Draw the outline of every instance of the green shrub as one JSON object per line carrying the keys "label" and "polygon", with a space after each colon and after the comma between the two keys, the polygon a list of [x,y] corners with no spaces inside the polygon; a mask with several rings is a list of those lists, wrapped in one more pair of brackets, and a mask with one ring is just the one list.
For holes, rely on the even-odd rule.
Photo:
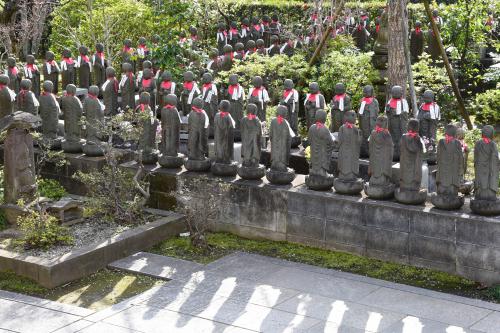
{"label": "green shrub", "polygon": [[65,196],[67,193],[65,189],[55,180],[51,179],[39,179],[38,182],[38,189],[40,196],[49,198],[54,200],[58,200]]}
{"label": "green shrub", "polygon": [[500,89],[492,89],[477,95],[473,104],[474,109],[476,116],[475,121],[480,124],[485,124],[496,125],[500,124]]}
{"label": "green shrub", "polygon": [[72,244],[73,238],[69,233],[67,228],[60,225],[57,219],[45,212],[33,211],[25,215],[18,216],[17,223],[24,235],[21,241],[23,246],[28,249],[46,249],[58,245],[67,245]]}

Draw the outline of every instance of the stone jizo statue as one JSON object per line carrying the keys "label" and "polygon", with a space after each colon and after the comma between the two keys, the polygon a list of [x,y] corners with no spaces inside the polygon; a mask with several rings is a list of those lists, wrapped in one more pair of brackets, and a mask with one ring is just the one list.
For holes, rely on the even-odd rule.
{"label": "stone jizo statue", "polygon": [[258,111],[258,107],[254,104],[247,104],[247,115],[241,119],[241,136],[242,140],[241,153],[242,161],[241,165],[238,169],[238,174],[242,179],[253,180],[261,179],[265,174],[265,167],[260,163],[262,142],[262,124],[256,115]]}
{"label": "stone jizo statue", "polygon": [[122,64],[122,76],[119,85],[119,89],[121,96],[121,108],[124,110],[131,109],[135,109],[135,93],[136,87],[135,76],[133,72],[133,67],[131,63],[126,62]]}
{"label": "stone jizo statue", "polygon": [[44,79],[52,82],[54,87],[53,93],[57,95],[58,91],[59,77],[60,69],[56,61],[55,60],[55,56],[53,52],[49,51],[47,51],[45,57],[45,63],[43,69]]}
{"label": "stone jizo statue", "polygon": [[417,21],[416,23],[415,21],[415,27],[410,36],[410,49],[411,59],[412,63],[417,62],[419,57],[422,55],[424,48],[424,34],[420,27],[422,27],[421,22]]}
{"label": "stone jizo statue", "polygon": [[38,115],[39,102],[35,95],[31,90],[32,82],[27,79],[23,79],[20,86],[20,90],[16,98],[17,108],[18,111],[23,111],[34,115]]}
{"label": "stone jizo statue", "polygon": [[184,73],[183,77],[184,81],[180,98],[181,98],[181,104],[183,115],[187,116],[191,110],[192,101],[201,94],[201,92],[198,87],[198,85],[194,79],[194,74],[190,71]]}
{"label": "stone jizo statue", "polygon": [[188,155],[184,162],[186,169],[190,171],[205,171],[209,170],[211,166],[211,162],[208,157],[208,137],[209,119],[207,114],[203,109],[203,100],[197,96],[192,102],[191,111],[188,116],[188,129],[189,133],[188,140]]}
{"label": "stone jizo statue", "polygon": [[55,95],[53,93],[54,86],[52,81],[45,81],[42,87],[43,91],[40,97],[40,102],[39,111],[42,122],[42,143],[52,149],[61,149],[61,142],[62,138],[58,136],[58,127],[60,111],[60,107]]}
{"label": "stone jizo statue", "polygon": [[310,165],[309,174],[306,178],[305,181],[308,188],[314,190],[329,190],[332,188],[334,180],[333,175],[329,174],[330,166],[330,162],[333,150],[333,141],[332,136],[329,130],[325,125],[327,115],[324,110],[316,110],[316,122],[309,129],[308,136],[310,147]]}
{"label": "stone jizo statue", "polygon": [[142,155],[141,159],[143,164],[154,164],[158,161],[158,156],[156,140],[156,135],[158,124],[155,114],[150,107],[150,100],[151,96],[146,92],[142,92],[140,96],[138,110],[140,111],[138,115],[140,119],[142,132],[141,132],[138,147]]}
{"label": "stone jizo statue", "polygon": [[91,86],[83,104],[83,108],[86,119],[86,142],[83,148],[84,154],[88,156],[101,156],[105,154],[103,149],[102,142],[104,138],[102,131],[103,126],[105,125],[104,120],[104,112],[105,106],[98,100],[99,91],[99,87],[95,86]]}
{"label": "stone jizo statue", "polygon": [[[209,135],[213,136],[214,130],[214,117],[217,112],[218,98],[218,91],[217,86],[213,83],[213,79],[212,74],[208,73],[204,73],[202,77],[202,82],[203,84],[201,93],[201,97],[204,102],[203,110],[204,109],[210,120]],[[239,120],[238,123],[239,126]]]}
{"label": "stone jizo statue", "polygon": [[435,102],[434,97],[434,92],[430,90],[426,90],[423,95],[423,102],[420,106],[418,112],[418,118],[420,122],[420,135],[424,141],[426,149],[427,160],[429,164],[435,164],[436,160],[436,136],[438,123],[441,118],[440,110],[439,105]]}
{"label": "stone jizo statue", "polygon": [[32,55],[27,55],[26,60],[26,65],[24,68],[24,77],[29,80],[32,81],[32,90],[37,98],[40,96],[40,73],[38,68],[36,64],[35,63],[35,57]]}
{"label": "stone jizo statue", "polygon": [[316,111],[320,109],[324,110],[325,106],[325,101],[324,97],[320,92],[319,88],[319,84],[315,82],[311,82],[309,86],[309,92],[306,96],[304,103],[306,116],[306,124],[307,128],[311,127],[315,120],[315,115]]}
{"label": "stone jizo statue", "polygon": [[237,163],[233,161],[234,153],[234,132],[235,122],[232,118],[229,112],[230,108],[230,103],[226,100],[222,100],[219,105],[219,111],[214,118],[214,137],[215,159],[214,163],[212,164],[211,171],[215,176],[235,176],[237,172]]}
{"label": "stone jizo statue", "polygon": [[[230,102],[230,113],[235,123],[236,132],[240,131],[240,121],[243,117],[243,109],[244,105],[245,95],[243,87],[239,83],[239,78],[237,74],[233,74],[229,76],[228,83],[228,87],[225,94],[225,99]],[[238,138],[238,133],[236,135]]]}
{"label": "stone jizo statue", "polygon": [[78,153],[82,151],[83,145],[81,138],[81,124],[80,124],[83,111],[83,106],[79,98],[75,96],[76,92],[76,86],[70,83],[66,88],[66,92],[61,101],[61,109],[63,113],[64,119],[65,138],[62,142],[62,148],[65,153]]}
{"label": "stone jizo statue", "polygon": [[96,51],[92,57],[92,66],[94,74],[94,81],[96,86],[101,87],[107,79],[106,70],[108,66],[108,61],[105,56],[104,49],[104,45],[101,43],[97,43],[95,47]]}
{"label": "stone jizo statue", "polygon": [[9,88],[10,78],[6,75],[1,73],[0,78],[0,119],[13,113],[14,112],[14,108],[16,96],[15,92]]}
{"label": "stone jizo statue", "polygon": [[73,58],[72,57],[71,50],[67,49],[64,49],[62,53],[62,60],[60,65],[62,81],[62,87],[67,87],[68,84],[75,84],[76,82],[76,70],[75,66],[76,64]]}
{"label": "stone jizo statue", "polygon": [[108,116],[112,116],[118,114],[118,103],[119,87],[119,83],[116,77],[116,73],[114,67],[108,67],[105,69],[106,75],[106,81],[102,84],[101,91],[102,89],[103,102],[105,106],[105,114]]}
{"label": "stone jizo statue", "polygon": [[297,134],[298,132],[298,128],[299,96],[298,91],[294,89],[294,82],[290,79],[286,79],[284,82],[284,90],[282,95],[280,99],[280,104],[285,105],[288,110],[287,119],[292,129],[296,135],[292,139],[292,148],[296,148],[300,143],[300,138]]}
{"label": "stone jizo statue", "polygon": [[[152,111],[155,112],[156,108],[156,98],[155,93],[156,89],[155,80],[153,76],[153,73],[151,68],[144,68],[143,71],[143,75],[139,85],[139,91],[140,93],[144,92],[148,93],[150,97],[149,99],[150,103],[149,105]],[[144,63],[146,62],[145,60]]]}
{"label": "stone jizo statue", "polygon": [[172,94],[176,95],[175,94],[176,90],[176,83],[172,81],[172,76],[171,72],[167,71],[164,71],[161,75],[161,81],[158,88],[158,100],[160,111],[165,106],[166,96]]}
{"label": "stone jizo statue", "polygon": [[16,59],[13,57],[8,57],[6,62],[7,64],[7,74],[9,78],[10,82],[9,84],[9,88],[15,92],[16,94],[19,93],[20,87],[20,83],[22,78],[22,74],[19,70],[16,63]]}
{"label": "stone jizo statue", "polygon": [[368,139],[372,133],[375,128],[378,114],[380,110],[378,101],[374,96],[374,91],[373,86],[368,85],[363,88],[363,97],[360,104],[360,107],[358,112],[358,116],[360,127],[362,133],[361,152],[361,156],[365,157],[369,156],[369,152]]}
{"label": "stone jizo statue", "polygon": [[386,105],[385,110],[387,116],[389,120],[389,130],[393,139],[394,143],[394,158],[396,161],[399,160],[400,152],[399,143],[401,138],[403,134],[407,132],[407,126],[409,111],[409,106],[407,100],[403,98],[403,88],[399,86],[393,86],[391,89],[391,95],[392,97]]}
{"label": "stone jizo statue", "polygon": [[164,106],[161,110],[161,135],[162,137],[159,150],[161,154],[158,161],[161,166],[167,168],[178,168],[182,166],[183,162],[183,155],[179,153],[180,133],[181,119],[177,107],[177,96],[174,94],[169,94],[164,97]]}
{"label": "stone jizo statue", "polygon": [[262,122],[266,122],[267,105],[270,101],[269,95],[267,89],[263,85],[263,79],[259,76],[255,76],[252,81],[253,87],[249,89],[248,98],[248,103],[251,103],[257,105],[258,109],[257,115]]}

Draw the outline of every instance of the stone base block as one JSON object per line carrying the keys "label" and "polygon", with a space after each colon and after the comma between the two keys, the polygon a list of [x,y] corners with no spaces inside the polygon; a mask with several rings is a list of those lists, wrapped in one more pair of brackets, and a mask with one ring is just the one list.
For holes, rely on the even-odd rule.
{"label": "stone base block", "polygon": [[334,187],[336,192],[340,194],[352,195],[356,195],[360,193],[363,189],[363,180],[359,178],[358,179],[350,180],[343,180],[337,177],[334,181]]}
{"label": "stone base block", "polygon": [[83,145],[83,153],[88,156],[93,157],[97,157],[102,156],[104,155],[104,151],[102,147],[100,146],[99,145],[86,143],[87,144]]}
{"label": "stone base block", "polygon": [[184,158],[184,164],[185,168],[189,171],[201,172],[210,170],[211,166],[211,162],[210,159],[206,158],[203,160],[194,160],[186,158],[185,160]]}
{"label": "stone base block", "polygon": [[455,210],[461,208],[464,204],[464,197],[459,195],[458,196],[442,195],[441,195],[434,193],[431,196],[431,203],[437,208],[445,210]]}
{"label": "stone base block", "polygon": [[237,172],[237,163],[235,162],[229,163],[231,164],[226,164],[214,162],[211,167],[211,171],[214,175],[223,177],[227,177],[236,176]]}
{"label": "stone base block", "polygon": [[2,204],[0,207],[8,223],[12,225],[17,225],[17,218],[20,216],[25,215],[29,212],[26,209],[14,204]]}
{"label": "stone base block", "polygon": [[83,148],[83,144],[86,142],[84,140],[76,141],[69,141],[65,139],[64,139],[61,144],[62,150],[67,153],[78,153],[82,152]]}
{"label": "stone base block", "polygon": [[470,203],[470,207],[473,213],[480,215],[489,216],[493,216],[500,215],[500,200],[490,201],[485,200],[473,199]]}
{"label": "stone base block", "polygon": [[143,152],[142,155],[142,163],[147,165],[156,164],[158,160],[158,153],[156,152],[149,152],[147,153]]}
{"label": "stone base block", "polygon": [[305,183],[308,188],[312,190],[321,191],[327,191],[331,189],[334,183],[334,178],[332,175],[324,176],[314,175],[310,175],[305,177]]}
{"label": "stone base block", "polygon": [[61,148],[61,144],[63,139],[62,137],[50,138],[42,137],[41,142],[37,143],[39,147],[40,145],[40,143],[44,145],[49,147],[49,149],[54,150],[60,150]]}
{"label": "stone base block", "polygon": [[427,197],[427,192],[424,188],[418,191],[402,191],[398,187],[395,192],[395,199],[399,202],[404,204],[413,205],[420,205],[424,203],[426,201]]}
{"label": "stone base block", "polygon": [[394,196],[395,186],[395,185],[391,183],[384,186],[378,185],[371,185],[367,182],[364,186],[364,191],[369,198],[379,200],[385,200],[390,199]]}
{"label": "stone base block", "polygon": [[248,180],[258,180],[264,177],[265,175],[265,168],[264,166],[259,164],[259,166],[257,167],[246,167],[242,165],[238,167],[237,172],[239,176],[243,179]]}
{"label": "stone base block", "polygon": [[286,185],[291,183],[295,178],[295,173],[293,169],[288,168],[287,172],[278,171],[270,169],[268,169],[266,173],[266,177],[271,184],[280,185]]}
{"label": "stone base block", "polygon": [[173,156],[161,155],[158,160],[158,163],[162,166],[160,167],[174,169],[179,168],[183,165],[184,161],[184,158],[182,154],[177,154],[177,156]]}

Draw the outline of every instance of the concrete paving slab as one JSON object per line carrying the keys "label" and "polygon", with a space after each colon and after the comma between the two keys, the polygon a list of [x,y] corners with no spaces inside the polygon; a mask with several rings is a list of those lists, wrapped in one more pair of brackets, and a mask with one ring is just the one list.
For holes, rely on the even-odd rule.
{"label": "concrete paving slab", "polygon": [[496,333],[500,332],[500,312],[493,312],[473,325],[471,328],[478,331],[488,333]]}

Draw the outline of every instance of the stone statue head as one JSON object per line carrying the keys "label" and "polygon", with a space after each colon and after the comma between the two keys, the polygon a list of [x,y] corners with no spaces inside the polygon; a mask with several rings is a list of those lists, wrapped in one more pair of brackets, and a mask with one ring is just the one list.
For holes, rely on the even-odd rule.
{"label": "stone statue head", "polygon": [[204,84],[208,84],[212,82],[213,80],[213,78],[211,74],[207,72],[208,73],[204,73],[202,77],[202,81]]}
{"label": "stone statue head", "polygon": [[449,136],[456,137],[456,126],[453,124],[447,124],[445,128],[445,134]]}
{"label": "stone statue head", "polygon": [[229,112],[231,106],[229,101],[227,100],[222,100],[219,104],[218,109],[221,111],[225,112]]}
{"label": "stone statue head", "polygon": [[439,13],[440,12],[436,9],[435,8],[432,12],[432,16],[434,17],[438,17]]}
{"label": "stone statue head", "polygon": [[239,42],[235,44],[235,50],[238,52],[240,52],[244,50],[244,46],[243,43]]}
{"label": "stone statue head", "polygon": [[429,103],[434,102],[434,92],[431,90],[425,90],[425,91],[423,95],[423,100],[425,103]]}
{"label": "stone statue head", "polygon": [[140,37],[138,40],[138,44],[142,46],[146,44],[146,38],[144,37]]}
{"label": "stone statue head", "polygon": [[171,81],[172,79],[172,75],[170,71],[164,71],[161,76],[162,81]]}
{"label": "stone statue head", "polygon": [[230,27],[233,29],[237,29],[237,22],[235,21],[231,21],[230,23]]}
{"label": "stone statue head", "polygon": [[66,93],[71,94],[76,94],[76,89],[77,89],[75,85],[73,84],[68,84],[66,87]]}
{"label": "stone statue head", "polygon": [[209,57],[212,59],[214,59],[218,57],[218,50],[214,48],[212,48],[209,52]]}
{"label": "stone statue head", "polygon": [[219,22],[218,25],[218,29],[219,31],[223,31],[227,28],[226,27],[225,23],[221,22]]}
{"label": "stone statue head", "polygon": [[415,23],[415,27],[417,28],[421,28],[422,24],[420,21],[416,21]]}
{"label": "stone statue head", "polygon": [[203,99],[199,97],[196,97],[192,102],[192,106],[194,107],[201,108],[199,109],[203,108],[203,103],[204,105]]}
{"label": "stone statue head", "polygon": [[110,66],[106,68],[105,73],[107,78],[114,78],[116,74],[116,72],[114,68]]}
{"label": "stone statue head", "polygon": [[259,24],[259,19],[257,17],[253,17],[252,20],[252,24],[255,25]]}
{"label": "stone statue head", "polygon": [[49,51],[47,51],[45,55],[45,59],[48,61],[53,61],[55,58],[55,56],[53,52]]}
{"label": "stone statue head", "polygon": [[62,55],[65,58],[70,58],[72,55],[71,50],[67,48],[65,48],[64,50],[63,48]]}
{"label": "stone statue head", "polygon": [[248,18],[243,18],[241,22],[242,25],[249,26],[250,24],[250,22]]}
{"label": "stone statue head", "polygon": [[363,89],[363,96],[366,97],[373,97],[374,91],[374,90],[373,86],[369,85],[366,85]]}
{"label": "stone statue head", "polygon": [[460,140],[463,140],[465,136],[465,132],[463,128],[462,128],[460,123],[457,123],[456,126],[457,127],[456,134],[456,138]]}
{"label": "stone statue head", "polygon": [[266,23],[270,23],[271,22],[271,18],[267,15],[263,15],[262,20],[262,22]]}
{"label": "stone statue head", "polygon": [[101,43],[96,43],[96,51],[99,52],[104,52],[104,45]]}
{"label": "stone statue head", "polygon": [[190,82],[194,80],[194,76],[193,72],[189,71],[188,71],[183,74],[183,78],[185,82]]}
{"label": "stone statue head", "polygon": [[26,60],[28,64],[34,64],[35,62],[35,57],[32,55],[27,55]]}
{"label": "stone statue head", "polygon": [[180,31],[179,34],[179,36],[181,39],[186,38],[186,32],[184,31]]}
{"label": "stone statue head", "polygon": [[7,65],[8,67],[12,67],[16,66],[16,59],[13,57],[8,57],[6,63],[7,61]]}
{"label": "stone statue head", "polygon": [[278,15],[275,13],[272,15],[272,20],[274,21],[278,21],[279,19]]}
{"label": "stone statue head", "polygon": [[196,36],[197,34],[197,28],[193,26],[191,26],[189,27],[189,31],[191,35],[192,36]]}
{"label": "stone statue head", "polygon": [[284,84],[285,91],[286,90],[290,90],[294,88],[294,84],[293,80],[289,79],[285,79]]}
{"label": "stone statue head", "polygon": [[257,88],[260,88],[263,84],[263,79],[259,76],[255,76],[252,80],[252,85]]}
{"label": "stone statue head", "polygon": [[20,88],[24,90],[30,90],[32,86],[32,84],[31,80],[27,79],[22,79],[24,80],[21,80],[20,84]]}
{"label": "stone statue head", "polygon": [[265,44],[263,39],[258,39],[256,42],[256,47],[258,48],[262,48],[266,45]]}
{"label": "stone statue head", "polygon": [[278,36],[275,35],[271,35],[270,39],[270,43],[273,44],[275,44],[279,43],[279,39]]}
{"label": "stone statue head", "polygon": [[347,91],[346,90],[345,85],[342,83],[337,83],[335,86],[334,91],[335,89],[335,93],[336,95],[343,94]]}
{"label": "stone statue head", "polygon": [[124,46],[130,48],[132,46],[132,42],[131,39],[125,39],[123,43]]}
{"label": "stone statue head", "polygon": [[152,43],[157,44],[159,43],[161,38],[158,34],[154,34],[151,39],[152,41]]}
{"label": "stone statue head", "polygon": [[403,88],[400,86],[396,85],[391,88],[391,94],[392,98],[396,98],[397,99],[402,98],[403,94]]}
{"label": "stone statue head", "polygon": [[316,82],[311,82],[309,85],[309,89],[310,93],[313,93],[314,94],[319,92],[319,84]]}
{"label": "stone statue head", "polygon": [[276,114],[278,117],[278,115],[283,117],[287,117],[288,113],[288,108],[286,106],[282,105],[278,105],[276,110]]}
{"label": "stone statue head", "polygon": [[52,93],[54,86],[53,82],[51,81],[45,81],[42,86],[43,91],[48,93]]}
{"label": "stone statue head", "polygon": [[131,64],[127,62],[122,64],[122,72],[126,73],[128,72],[132,72],[133,68]]}
{"label": "stone statue head", "polygon": [[387,116],[383,115],[381,115],[377,117],[376,122],[376,126],[378,126],[382,128],[387,129],[388,127],[388,120]]}
{"label": "stone statue head", "polygon": [[99,87],[94,85],[93,85],[89,87],[88,93],[94,96],[98,96],[99,92]]}
{"label": "stone statue head", "polygon": [[150,94],[147,92],[142,92],[140,95],[139,99],[139,103],[142,104],[149,105],[150,101]]}
{"label": "stone statue head", "polygon": [[79,53],[82,55],[88,55],[88,48],[85,46],[80,46],[79,49]]}
{"label": "stone statue head", "polygon": [[256,44],[254,40],[249,40],[246,45],[246,49],[249,50],[254,49],[256,46]]}
{"label": "stone statue head", "polygon": [[166,105],[177,106],[177,101],[178,103],[177,96],[174,94],[169,94],[167,95],[166,95],[164,100]]}
{"label": "stone statue head", "polygon": [[145,68],[143,71],[143,78],[147,79],[151,79],[153,75],[153,73],[151,69],[149,68]]}
{"label": "stone statue head", "polygon": [[485,125],[482,129],[482,136],[483,136],[492,140],[494,136],[495,132],[494,127],[490,125]]}
{"label": "stone statue head", "polygon": [[417,119],[411,118],[413,119],[409,119],[408,124],[408,131],[419,132],[419,120]]}
{"label": "stone statue head", "polygon": [[234,51],[233,50],[233,49],[231,45],[227,44],[223,47],[223,53],[225,54],[229,54]]}
{"label": "stone statue head", "polygon": [[326,122],[327,114],[324,110],[320,109],[319,108],[316,112],[315,117],[315,121],[324,124]]}
{"label": "stone statue head", "polygon": [[344,122],[348,122],[352,124],[354,124],[356,120],[356,114],[353,110],[345,112],[344,118]]}
{"label": "stone statue head", "polygon": [[236,74],[231,74],[228,79],[228,81],[229,85],[233,85],[238,84],[239,78],[240,77]]}
{"label": "stone statue head", "polygon": [[258,108],[256,104],[250,103],[247,106],[246,111],[247,109],[247,114],[251,114],[254,115],[258,112]]}
{"label": "stone statue head", "polygon": [[7,86],[10,82],[10,80],[8,76],[4,74],[1,74],[0,77],[0,84]]}

